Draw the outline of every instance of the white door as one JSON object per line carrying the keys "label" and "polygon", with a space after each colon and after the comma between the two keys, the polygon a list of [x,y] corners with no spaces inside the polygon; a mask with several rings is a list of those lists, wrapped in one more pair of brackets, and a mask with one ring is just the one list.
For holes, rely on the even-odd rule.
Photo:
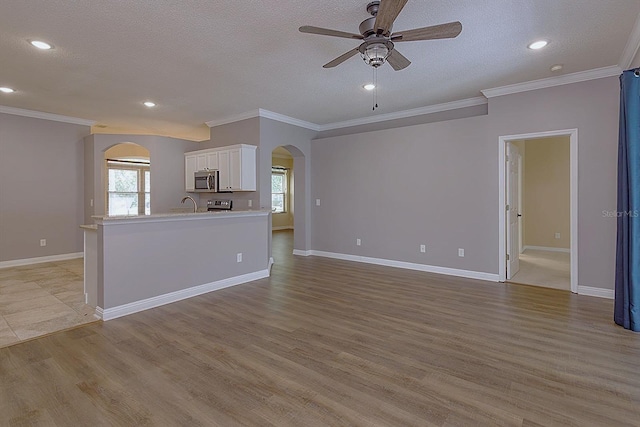
{"label": "white door", "polygon": [[519,204],[519,160],[520,156],[518,147],[511,143],[507,143],[507,162],[505,170],[507,171],[506,187],[506,204],[507,230],[506,234],[507,242],[507,280],[511,279],[519,270],[519,255],[520,251],[519,238],[519,214],[518,210]]}

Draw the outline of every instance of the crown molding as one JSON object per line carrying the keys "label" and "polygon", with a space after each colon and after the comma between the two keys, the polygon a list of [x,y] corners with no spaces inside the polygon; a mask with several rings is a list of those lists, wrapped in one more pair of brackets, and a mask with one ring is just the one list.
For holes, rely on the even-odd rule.
{"label": "crown molding", "polygon": [[260,117],[259,116],[260,109],[255,109],[257,110],[252,110],[242,113],[225,117],[220,119],[213,120],[205,122],[206,125],[211,128],[222,125],[235,122],[244,120],[256,117]]}
{"label": "crown molding", "polygon": [[0,105],[0,113],[10,114],[15,115],[34,118],[67,123],[72,124],[88,126],[93,126],[96,122],[96,121],[66,116],[43,112],[9,107]]}
{"label": "crown molding", "polygon": [[317,124],[301,120],[270,111],[269,110],[259,109],[259,116],[265,118],[271,119],[296,126],[316,131],[320,130],[321,126]]}
{"label": "crown molding", "polygon": [[618,65],[584,71],[553,77],[521,83],[488,89],[480,90],[486,98],[490,98],[534,90],[552,87],[568,84],[586,81],[602,78],[621,75],[622,70]]}
{"label": "crown molding", "polygon": [[205,124],[211,128],[222,125],[252,118],[259,117],[266,118],[293,125],[316,131],[318,131],[320,126],[316,124],[291,117],[263,109],[257,109],[235,115],[225,117],[225,118],[205,122]]}
{"label": "crown molding", "polygon": [[474,106],[487,104],[487,99],[483,97],[475,97],[461,100],[438,104],[412,109],[395,112],[356,119],[339,122],[331,123],[319,126],[319,130],[323,131],[375,123],[429,114]]}
{"label": "crown molding", "polygon": [[628,39],[620,59],[619,61],[619,65],[622,70],[628,69],[631,65],[637,53],[640,46],[640,13],[635,22],[635,24]]}

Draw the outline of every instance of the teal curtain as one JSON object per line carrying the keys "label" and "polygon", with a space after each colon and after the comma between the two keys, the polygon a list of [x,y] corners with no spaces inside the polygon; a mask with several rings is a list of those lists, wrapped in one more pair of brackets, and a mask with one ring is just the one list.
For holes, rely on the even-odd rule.
{"label": "teal curtain", "polygon": [[617,239],[614,319],[617,324],[640,333],[640,145],[640,69],[624,71],[620,78],[621,91],[620,103],[618,166]]}

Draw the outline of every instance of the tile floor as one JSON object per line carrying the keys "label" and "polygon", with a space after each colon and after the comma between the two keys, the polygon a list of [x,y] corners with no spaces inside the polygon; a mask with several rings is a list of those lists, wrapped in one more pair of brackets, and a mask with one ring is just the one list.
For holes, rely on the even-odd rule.
{"label": "tile floor", "polygon": [[520,256],[520,268],[518,273],[508,282],[532,285],[564,290],[570,290],[570,253],[546,251],[527,249]]}
{"label": "tile floor", "polygon": [[96,321],[95,310],[84,303],[83,278],[83,258],[71,260],[0,269],[0,347],[79,325]]}

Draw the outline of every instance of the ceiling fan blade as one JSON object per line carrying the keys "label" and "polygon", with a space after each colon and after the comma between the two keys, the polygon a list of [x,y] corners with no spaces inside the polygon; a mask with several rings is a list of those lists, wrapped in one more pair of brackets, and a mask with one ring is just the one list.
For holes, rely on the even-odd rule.
{"label": "ceiling fan blade", "polygon": [[356,49],[351,50],[331,61],[323,66],[323,68],[331,68],[336,66],[340,64],[355,55],[359,52],[358,48],[354,48]]}
{"label": "ceiling fan blade", "polygon": [[409,66],[411,63],[405,56],[401,54],[395,49],[393,49],[387,58],[387,61],[394,70],[397,71],[401,70]]}
{"label": "ceiling fan blade", "polygon": [[426,40],[450,38],[454,38],[458,36],[462,30],[462,24],[458,21],[448,23],[421,28],[393,33],[391,37],[392,42],[413,41]]}
{"label": "ceiling fan blade", "polygon": [[363,36],[359,34],[345,32],[334,30],[317,27],[311,26],[301,26],[299,29],[300,32],[314,34],[323,35],[361,40]]}
{"label": "ceiling fan blade", "polygon": [[378,34],[388,35],[395,20],[407,2],[409,0],[381,0],[374,25],[374,31]]}

